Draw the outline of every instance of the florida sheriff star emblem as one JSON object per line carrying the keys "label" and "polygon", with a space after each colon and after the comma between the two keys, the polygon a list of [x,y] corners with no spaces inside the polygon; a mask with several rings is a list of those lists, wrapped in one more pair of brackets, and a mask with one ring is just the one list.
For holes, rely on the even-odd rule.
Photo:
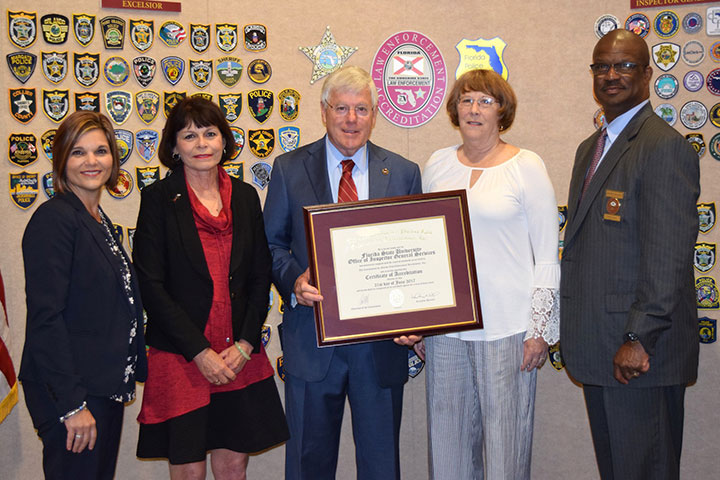
{"label": "florida sheriff star emblem", "polygon": [[321,78],[333,72],[341,67],[344,63],[359,47],[341,46],[337,44],[329,26],[327,26],[320,44],[315,46],[299,47],[299,48],[313,64],[313,70],[311,75],[310,84],[314,83]]}

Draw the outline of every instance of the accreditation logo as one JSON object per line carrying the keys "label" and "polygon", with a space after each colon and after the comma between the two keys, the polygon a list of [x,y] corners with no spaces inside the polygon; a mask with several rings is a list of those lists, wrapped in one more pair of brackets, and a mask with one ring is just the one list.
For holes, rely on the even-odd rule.
{"label": "accreditation logo", "polygon": [[215,24],[216,34],[216,44],[219,49],[224,52],[231,52],[236,48],[238,39],[238,24],[223,23],[225,24]]}
{"label": "accreditation logo", "polygon": [[497,37],[489,40],[478,38],[477,40],[463,39],[455,46],[460,56],[460,60],[455,73],[455,79],[459,78],[465,72],[476,69],[493,70],[507,80],[508,76],[508,70],[503,58],[503,52],[507,45],[501,38]]}
{"label": "accreditation logo", "polygon": [[154,121],[159,112],[160,96],[157,92],[150,90],[144,90],[139,92],[135,93],[135,107],[137,114],[143,123],[148,125]]}
{"label": "accreditation logo", "polygon": [[132,95],[130,92],[119,90],[105,92],[105,106],[108,114],[117,125],[122,125],[129,117],[132,111],[133,103]]}
{"label": "accreditation logo", "polygon": [[154,183],[160,179],[160,166],[147,166],[145,167],[136,167],[136,175],[137,185],[140,190]]}
{"label": "accreditation logo", "polygon": [[37,198],[38,192],[38,173],[22,172],[18,173],[9,173],[9,192],[12,202],[24,210],[30,208],[34,203]]}
{"label": "accreditation logo", "polygon": [[42,149],[51,164],[53,160],[52,150],[55,135],[57,131],[56,129],[50,129],[42,135],[40,140]]}
{"label": "accreditation logo", "polygon": [[100,54],[82,53],[73,53],[74,67],[74,75],[77,82],[84,87],[90,87],[94,85],[99,78],[100,72]]}
{"label": "accreditation logo", "polygon": [[185,63],[182,58],[175,56],[169,56],[161,59],[161,69],[166,80],[172,85],[176,85],[180,80],[184,74],[185,70]]}
{"label": "accreditation logo", "polygon": [[156,61],[154,58],[146,56],[141,56],[133,59],[132,63],[133,65],[133,73],[138,83],[145,89],[153,80],[156,72]]}
{"label": "accreditation logo", "polygon": [[41,178],[41,182],[43,190],[48,199],[53,197],[55,195],[54,186],[54,181],[52,172],[46,172]]}
{"label": "accreditation logo", "polygon": [[260,158],[266,158],[271,154],[274,148],[275,140],[274,129],[259,129],[257,130],[248,130],[248,136],[249,148],[254,155]]}
{"label": "accreditation logo", "polygon": [[286,126],[278,129],[278,136],[280,145],[284,152],[289,152],[295,150],[299,146],[300,140],[300,128],[293,126]]}
{"label": "accreditation logo", "polygon": [[37,56],[28,52],[16,52],[14,53],[7,54],[6,58],[10,71],[15,78],[23,84],[25,84],[32,75],[37,64]]}
{"label": "accreditation logo", "polygon": [[716,252],[716,243],[709,243],[703,242],[701,243],[696,243],[694,249],[694,266],[697,271],[701,273],[705,273],[711,270],[715,266]]}
{"label": "accreditation logo", "polygon": [[265,50],[267,47],[267,30],[266,26],[259,24],[250,24],[244,26],[243,31],[244,35],[245,49],[252,52]]}
{"label": "accreditation logo", "polygon": [[47,43],[55,45],[65,43],[68,35],[70,22],[68,18],[62,15],[56,14],[48,14],[40,18],[40,27],[42,31],[44,39]]}
{"label": "accreditation logo", "polygon": [[114,129],[120,164],[124,164],[129,158],[133,152],[134,142],[134,136],[132,132],[128,130],[122,129]]}
{"label": "accreditation logo", "polygon": [[413,31],[401,31],[387,38],[379,48],[372,63],[372,77],[378,92],[378,109],[387,120],[399,127],[412,128],[420,126],[430,121],[443,105],[447,82],[447,72],[441,52],[431,39],[421,33]]}
{"label": "accreditation logo", "polygon": [[137,151],[143,160],[148,163],[154,158],[157,152],[157,148],[159,143],[159,133],[154,130],[145,129],[137,132],[135,136]]}
{"label": "accreditation logo", "polygon": [[77,92],[74,94],[75,102],[75,110],[91,111],[96,112],[100,112],[100,94],[93,92]]}
{"label": "accreditation logo", "polygon": [[154,40],[154,21],[141,19],[137,20],[130,19],[129,22],[130,40],[134,48],[141,52],[144,52],[150,49]]}
{"label": "accreditation logo", "polygon": [[710,202],[708,203],[698,203],[697,206],[699,221],[699,233],[706,234],[714,228],[716,219],[716,207],[715,202]]}
{"label": "accreditation logo", "polygon": [[36,161],[38,157],[37,146],[37,140],[34,134],[28,133],[12,133],[9,137],[8,142],[9,146],[8,151],[8,157],[9,161],[20,168],[24,168]]}
{"label": "accreditation logo", "polygon": [[283,90],[278,93],[278,100],[280,104],[280,115],[284,121],[292,121],[296,119],[299,113],[299,107],[301,96],[297,90],[289,88]]}
{"label": "accreditation logo", "polygon": [[10,114],[17,120],[25,125],[33,119],[37,111],[36,92],[35,88],[19,88],[15,89],[9,89]]}
{"label": "accreditation logo", "polygon": [[272,169],[271,165],[265,162],[260,161],[253,164],[250,169],[253,175],[252,181],[256,185],[261,189],[265,189],[269,183]]}
{"label": "accreditation logo", "polygon": [[118,56],[114,56],[108,58],[105,62],[103,71],[106,81],[113,86],[120,86],[126,83],[129,77],[130,68],[127,62],[124,58]]}
{"label": "accreditation logo", "polygon": [[230,160],[235,160],[239,156],[243,149],[245,145],[245,133],[243,129],[235,126],[230,126],[231,131],[234,139],[235,147],[235,152],[231,158],[230,156]]}
{"label": "accreditation logo", "polygon": [[19,48],[26,48],[32,45],[35,41],[37,37],[37,12],[13,11],[7,10],[8,33],[11,43]]}
{"label": "accreditation logo", "polygon": [[252,117],[261,124],[266,121],[272,112],[273,108],[274,96],[271,90],[258,89],[247,92],[248,97],[247,102],[249,111]]}
{"label": "accreditation logo", "polygon": [[158,35],[161,40],[169,47],[177,47],[183,42],[186,37],[186,32],[182,24],[173,20],[162,23]]}
{"label": "accreditation logo", "polygon": [[697,277],[695,283],[697,298],[697,309],[720,309],[720,297],[716,283],[714,278],[709,276]]}
{"label": "accreditation logo", "polygon": [[242,111],[242,92],[237,94],[218,94],[218,102],[221,110],[225,116],[228,123],[232,123],[238,119]]}
{"label": "accreditation logo", "polygon": [[84,14],[72,14],[73,26],[73,32],[76,40],[81,46],[85,47],[90,44],[94,37],[95,31],[95,24],[96,16],[82,13]]}
{"label": "accreditation logo", "polygon": [[679,45],[669,42],[664,42],[654,45],[652,48],[652,56],[655,64],[661,71],[669,71],[676,65],[680,57],[681,49]]}
{"label": "accreditation logo", "polygon": [[213,70],[212,60],[189,60],[189,70],[192,83],[199,88],[205,88],[211,82]]}
{"label": "accreditation logo", "polygon": [[206,51],[210,44],[210,25],[198,24],[190,24],[190,44],[193,50],[194,50],[198,53],[202,53]]}
{"label": "accreditation logo", "polygon": [[228,175],[232,177],[240,180],[244,180],[244,172],[243,170],[244,166],[244,162],[226,162],[222,164],[223,168]]}
{"label": "accreditation logo", "polygon": [[717,336],[717,321],[708,317],[702,317],[698,319],[699,335],[699,339],[700,343],[708,344],[716,342]]}
{"label": "accreditation logo", "polygon": [[126,24],[124,19],[116,16],[106,16],[99,21],[100,27],[102,32],[103,40],[106,49],[123,49]]}
{"label": "accreditation logo", "polygon": [[233,86],[240,80],[243,69],[243,66],[240,59],[236,57],[222,57],[217,59],[216,70],[218,77],[222,83],[229,87]]}
{"label": "accreditation logo", "polygon": [[56,123],[60,123],[65,117],[68,114],[70,103],[68,90],[48,90],[42,89],[42,95],[43,111],[50,120]]}
{"label": "accreditation logo", "polygon": [[67,52],[58,52],[53,51],[49,52],[41,52],[41,62],[43,75],[51,82],[56,84],[61,82],[67,76],[68,70],[68,56]]}
{"label": "accreditation logo", "polygon": [[121,168],[119,171],[117,184],[113,187],[106,187],[107,191],[113,198],[120,199],[126,198],[131,192],[133,188],[133,180],[131,175],[128,171]]}
{"label": "accreditation logo", "polygon": [[172,108],[185,98],[187,96],[186,92],[163,92],[163,100],[164,114],[166,118],[168,117]]}

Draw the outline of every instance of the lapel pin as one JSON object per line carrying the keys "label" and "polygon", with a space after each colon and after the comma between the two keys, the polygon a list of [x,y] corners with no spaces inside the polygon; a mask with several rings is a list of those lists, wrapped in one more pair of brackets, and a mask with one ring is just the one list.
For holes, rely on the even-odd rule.
{"label": "lapel pin", "polygon": [[384,175],[388,175],[389,173],[389,169],[387,168],[383,168],[382,170],[382,174]]}

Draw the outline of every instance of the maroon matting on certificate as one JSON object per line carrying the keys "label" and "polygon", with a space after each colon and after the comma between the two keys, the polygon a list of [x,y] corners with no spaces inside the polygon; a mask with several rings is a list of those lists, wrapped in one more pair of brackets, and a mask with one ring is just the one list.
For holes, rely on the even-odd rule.
{"label": "maroon matting on certificate", "polygon": [[325,298],[314,307],[318,346],[346,344],[391,338],[407,334],[429,335],[454,331],[482,328],[482,321],[466,195],[464,190],[305,207],[304,212],[311,280]]}

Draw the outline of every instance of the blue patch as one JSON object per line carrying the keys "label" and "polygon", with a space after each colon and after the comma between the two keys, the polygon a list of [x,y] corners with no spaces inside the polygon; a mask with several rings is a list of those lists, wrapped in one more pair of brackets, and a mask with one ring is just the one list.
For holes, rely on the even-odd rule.
{"label": "blue patch", "polygon": [[26,210],[32,206],[37,198],[38,192],[38,173],[22,172],[18,173],[9,173],[9,193],[13,202],[22,209]]}
{"label": "blue patch", "polygon": [[48,198],[52,198],[55,194],[53,176],[52,172],[47,172],[42,176],[41,181],[44,192]]}
{"label": "blue patch", "polygon": [[135,136],[136,140],[137,152],[148,164],[156,154],[159,141],[159,133],[155,130],[144,129],[137,132]]}
{"label": "blue patch", "polygon": [[129,118],[133,108],[133,100],[131,92],[117,90],[115,91],[109,91],[105,92],[105,103],[106,111],[111,118],[116,124],[121,125]]}
{"label": "blue patch", "polygon": [[710,202],[708,203],[698,203],[697,206],[699,221],[699,232],[703,234],[707,234],[715,226],[716,214],[716,209],[715,202]]}
{"label": "blue patch", "polygon": [[24,85],[32,75],[37,64],[37,56],[28,52],[17,52],[8,54],[6,57],[9,68],[14,77]]}
{"label": "blue patch", "polygon": [[284,363],[283,356],[279,356],[276,361],[276,371],[279,378],[284,382],[285,382],[285,373],[283,363]]}
{"label": "blue patch", "polygon": [[548,354],[549,360],[551,364],[555,370],[560,371],[565,367],[565,364],[560,351],[560,343],[553,344],[548,347]]}
{"label": "blue patch", "polygon": [[424,368],[424,363],[413,349],[408,349],[408,375],[414,379]]}
{"label": "blue patch", "polygon": [[710,344],[715,342],[717,338],[717,321],[708,317],[703,317],[698,319],[699,333],[699,339],[700,343]]}
{"label": "blue patch", "polygon": [[184,75],[185,69],[185,63],[182,58],[175,56],[169,56],[161,59],[161,69],[166,80],[172,85],[176,85]]}
{"label": "blue patch", "polygon": [[565,205],[563,206],[558,205],[558,210],[559,232],[563,231],[566,225],[567,221],[568,206]]}
{"label": "blue patch", "polygon": [[296,149],[300,143],[300,128],[293,126],[286,126],[278,129],[278,135],[280,144],[282,148],[285,152],[289,152]]}
{"label": "blue patch", "polygon": [[176,47],[184,41],[186,34],[184,27],[180,23],[171,20],[163,23],[160,28],[158,34],[159,38],[169,47]]}
{"label": "blue patch", "polygon": [[264,324],[261,331],[261,342],[264,348],[266,348],[271,339],[272,329],[271,325],[267,324]]}
{"label": "blue patch", "polygon": [[656,78],[654,85],[654,89],[657,96],[663,99],[669,99],[675,96],[679,89],[679,83],[676,77],[671,74],[662,74]]}
{"label": "blue patch", "polygon": [[272,168],[271,165],[265,162],[257,162],[251,166],[251,171],[253,175],[253,183],[261,189],[265,189],[270,181],[270,177]]}
{"label": "blue patch", "polygon": [[702,16],[695,12],[690,12],[683,18],[682,25],[685,32],[689,34],[694,34],[698,32],[702,29],[703,25],[703,20]]}
{"label": "blue patch", "polygon": [[114,129],[118,151],[119,159],[121,165],[125,163],[128,159],[132,153],[134,146],[134,136],[132,132],[128,130],[122,129]]}
{"label": "blue patch", "polygon": [[708,91],[714,95],[720,96],[720,68],[716,68],[708,73],[706,80],[706,84]]}
{"label": "blue patch", "polygon": [[720,309],[720,297],[716,283],[714,278],[709,276],[705,276],[696,278],[695,283],[697,298],[697,309]]}
{"label": "blue patch", "polygon": [[656,34],[661,38],[669,38],[677,34],[680,28],[680,21],[678,16],[672,10],[665,10],[658,13],[653,22],[653,26]]}

